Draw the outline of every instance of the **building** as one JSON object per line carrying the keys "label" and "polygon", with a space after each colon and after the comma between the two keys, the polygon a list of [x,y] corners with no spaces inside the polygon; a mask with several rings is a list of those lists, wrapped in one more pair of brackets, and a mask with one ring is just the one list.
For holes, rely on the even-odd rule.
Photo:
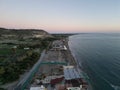
{"label": "building", "polygon": [[39,87],[31,87],[30,90],[46,90],[46,88],[42,85]]}
{"label": "building", "polygon": [[64,70],[64,71],[65,85],[67,89],[68,90],[86,90],[84,89],[88,90],[87,89],[88,84],[85,80],[80,74],[74,67],[75,66],[63,66]]}

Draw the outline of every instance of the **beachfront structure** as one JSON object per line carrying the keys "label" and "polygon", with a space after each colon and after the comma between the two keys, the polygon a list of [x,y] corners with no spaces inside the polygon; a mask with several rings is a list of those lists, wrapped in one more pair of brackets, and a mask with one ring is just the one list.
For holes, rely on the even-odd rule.
{"label": "beachfront structure", "polygon": [[52,76],[48,76],[42,80],[41,80],[43,84],[51,84],[49,83],[54,84],[52,83],[56,84],[53,82],[55,82],[60,79],[61,81],[63,79],[63,75],[55,76],[56,75]]}
{"label": "beachfront structure", "polygon": [[75,69],[73,66],[64,66],[64,74],[65,80],[80,79],[81,78],[79,74]]}
{"label": "beachfront structure", "polygon": [[71,87],[67,88],[67,90],[82,90],[82,88],[80,87]]}
{"label": "beachfront structure", "polygon": [[46,88],[42,85],[38,87],[31,87],[30,90],[46,90]]}
{"label": "beachfront structure", "polygon": [[63,44],[64,43],[58,40],[57,40],[53,42],[52,45],[52,50],[67,50],[67,47]]}
{"label": "beachfront structure", "polygon": [[[64,78],[65,78],[65,84],[68,90],[84,90],[84,89],[87,89],[88,84],[75,68],[74,66],[63,66],[63,70],[64,70]],[[83,89],[83,88],[85,88]],[[81,88],[82,88],[82,89]]]}
{"label": "beachfront structure", "polygon": [[65,83],[67,86],[68,87],[79,87],[81,84],[80,79],[81,77],[74,67],[75,66],[63,66],[64,70],[64,73]]}
{"label": "beachfront structure", "polygon": [[67,48],[64,44],[63,49],[63,50],[67,50]]}

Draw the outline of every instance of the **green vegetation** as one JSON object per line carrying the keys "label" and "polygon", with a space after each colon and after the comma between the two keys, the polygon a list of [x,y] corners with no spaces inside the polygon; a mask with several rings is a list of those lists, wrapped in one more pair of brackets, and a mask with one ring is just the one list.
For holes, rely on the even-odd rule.
{"label": "green vegetation", "polygon": [[67,38],[68,36],[75,35],[73,34],[51,34],[57,39]]}
{"label": "green vegetation", "polygon": [[[36,63],[40,56],[41,51],[46,48],[49,44],[51,42],[56,39],[54,38],[42,38],[44,39],[38,38],[29,38],[31,39],[23,40],[22,41],[22,42],[18,40],[19,42],[19,44],[15,42],[7,43],[1,43],[0,46],[0,84],[4,84],[7,83],[12,82],[18,79],[20,75],[24,73],[25,71],[29,69]],[[24,49],[27,48],[29,49]]]}
{"label": "green vegetation", "polygon": [[1,90],[5,90],[7,89],[1,88],[0,89]]}
{"label": "green vegetation", "polygon": [[[0,79],[0,80],[4,85],[4,83],[13,81],[19,78],[19,75],[23,73],[25,70],[26,69],[29,67],[31,67],[39,58],[39,54],[35,52],[30,51],[28,52],[24,55],[25,58],[15,60],[14,62],[10,62],[10,61],[5,63],[5,65],[2,65],[0,68],[0,77],[3,77],[1,78]],[[7,64],[7,68],[6,66]]]}

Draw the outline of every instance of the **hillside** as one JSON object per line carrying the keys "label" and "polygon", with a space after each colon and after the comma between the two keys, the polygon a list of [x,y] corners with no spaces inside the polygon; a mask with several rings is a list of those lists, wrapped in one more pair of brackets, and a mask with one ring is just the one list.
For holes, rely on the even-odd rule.
{"label": "hillside", "polygon": [[51,37],[51,35],[47,32],[43,30],[37,29],[10,29],[0,28],[0,39],[21,39],[34,38],[40,38]]}

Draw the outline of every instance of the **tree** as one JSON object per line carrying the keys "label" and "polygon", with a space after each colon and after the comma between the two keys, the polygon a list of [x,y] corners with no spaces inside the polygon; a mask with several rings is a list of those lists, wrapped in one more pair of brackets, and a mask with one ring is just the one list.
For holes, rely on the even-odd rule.
{"label": "tree", "polygon": [[5,71],[4,67],[0,67],[0,75],[3,75]]}

